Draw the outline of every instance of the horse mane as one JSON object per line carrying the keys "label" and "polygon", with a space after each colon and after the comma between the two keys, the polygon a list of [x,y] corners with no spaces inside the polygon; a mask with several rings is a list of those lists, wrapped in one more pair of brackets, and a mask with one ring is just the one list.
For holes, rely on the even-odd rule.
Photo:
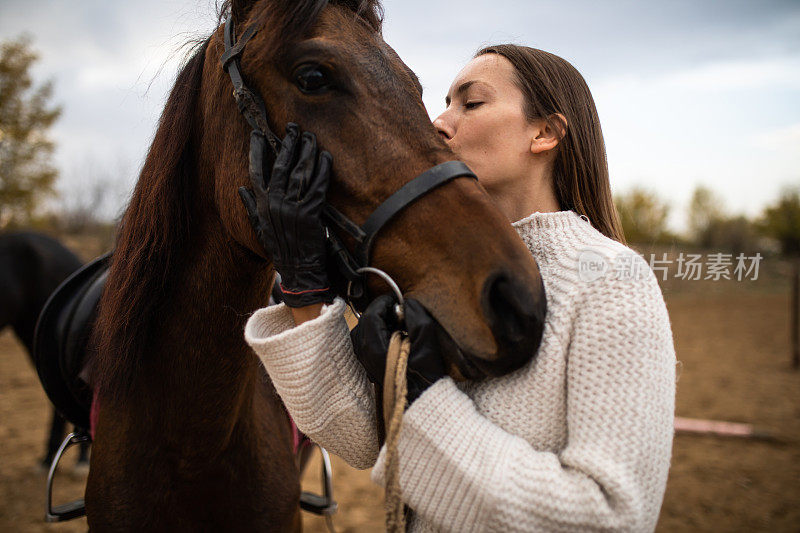
{"label": "horse mane", "polygon": [[194,169],[192,140],[195,136],[195,114],[209,39],[205,39],[180,72],[160,118],[158,127],[130,201],[120,224],[106,287],[94,329],[93,343],[98,352],[93,365],[92,382],[97,392],[110,392],[131,383],[136,362],[148,341],[157,309],[169,288],[169,281],[180,259],[181,250],[188,239],[193,190],[191,181]]}

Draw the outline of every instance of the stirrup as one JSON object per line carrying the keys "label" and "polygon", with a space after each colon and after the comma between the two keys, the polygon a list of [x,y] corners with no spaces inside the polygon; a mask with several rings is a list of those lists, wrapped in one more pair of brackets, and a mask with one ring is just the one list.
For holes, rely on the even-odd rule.
{"label": "stirrup", "polygon": [[80,499],[69,503],[53,507],[52,502],[52,495],[53,481],[58,463],[65,451],[71,446],[92,441],[88,433],[81,431],[76,431],[68,435],[62,443],[59,448],[51,463],[47,478],[47,486],[46,511],[45,518],[46,522],[61,522],[85,516],[86,512],[84,499]]}
{"label": "stirrup", "polygon": [[315,514],[329,517],[337,511],[339,505],[333,499],[332,470],[328,452],[321,446],[316,445],[320,451],[322,458],[322,466],[321,470],[323,495],[319,495],[304,491],[300,495],[300,506],[302,510]]}

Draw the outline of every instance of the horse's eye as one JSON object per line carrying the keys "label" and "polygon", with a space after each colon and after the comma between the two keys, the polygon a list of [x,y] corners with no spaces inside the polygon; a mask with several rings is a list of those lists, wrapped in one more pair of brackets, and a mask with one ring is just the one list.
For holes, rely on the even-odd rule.
{"label": "horse's eye", "polygon": [[326,72],[319,65],[313,64],[307,64],[299,66],[295,71],[294,78],[297,85],[304,93],[319,93],[331,87],[331,81]]}

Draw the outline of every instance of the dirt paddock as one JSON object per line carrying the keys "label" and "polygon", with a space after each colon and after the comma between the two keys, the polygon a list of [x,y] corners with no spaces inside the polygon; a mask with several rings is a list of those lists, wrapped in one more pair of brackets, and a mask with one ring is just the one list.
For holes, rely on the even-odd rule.
{"label": "dirt paddock", "polygon": [[[658,531],[800,531],[800,372],[792,371],[789,364],[788,290],[784,283],[767,281],[746,286],[737,282],[697,283],[697,287],[666,286],[664,290],[672,322],[679,367],[677,414],[681,416],[752,423],[775,437],[771,442],[677,434],[674,442],[672,466]],[[62,532],[87,531],[85,519],[61,524],[45,524],[43,520],[44,500],[44,475],[36,466],[43,451],[48,414],[48,404],[24,351],[8,328],[0,334],[0,531],[27,532]],[[340,509],[334,520],[338,531],[381,531],[383,521],[381,490],[370,483],[368,471],[356,471],[334,456],[334,488]],[[73,472],[74,456],[65,459],[58,478],[57,503],[81,496],[86,474]],[[304,489],[319,491],[318,464],[312,464],[304,479]],[[322,519],[305,514],[304,523],[307,531],[326,531]]]}

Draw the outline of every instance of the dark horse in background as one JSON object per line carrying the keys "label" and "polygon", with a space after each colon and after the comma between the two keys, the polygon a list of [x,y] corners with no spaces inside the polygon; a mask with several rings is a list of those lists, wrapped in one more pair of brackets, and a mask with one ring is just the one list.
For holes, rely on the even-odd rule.
{"label": "dark horse in background", "polygon": [[[39,233],[27,231],[0,234],[0,331],[7,326],[11,327],[31,357],[33,353],[34,333],[38,317],[50,294],[71,274],[82,266],[81,260],[55,239]],[[66,421],[53,407],[45,457],[41,461],[43,468],[49,468],[53,458],[64,436]],[[78,461],[79,465],[88,465],[88,444],[83,444]]]}
{"label": "dark horse in background", "polygon": [[[94,329],[93,384],[97,417],[86,496],[87,523],[94,531],[295,531],[301,529],[299,469],[292,451],[292,436],[286,412],[267,374],[242,337],[247,316],[267,303],[274,274],[268,255],[260,249],[236,191],[247,185],[250,131],[232,96],[232,82],[220,66],[224,30],[220,26],[195,52],[178,76],[121,225]],[[242,0],[223,4],[223,14],[232,13],[238,40],[253,24],[259,30],[242,51],[240,66],[248,85],[263,96],[272,131],[283,132],[289,120],[317,134],[320,145],[335,156],[329,203],[360,226],[388,196],[431,167],[455,158],[432,125],[421,99],[421,88],[414,74],[382,39],[380,6],[373,0]],[[389,273],[404,291],[424,304],[449,333],[456,349],[447,361],[455,378],[501,375],[529,361],[542,330],[544,297],[537,265],[509,223],[475,179],[455,179],[421,197],[392,220],[376,238],[371,264]],[[388,291],[379,280],[369,279],[372,295]],[[354,240],[339,235],[349,249]]]}

